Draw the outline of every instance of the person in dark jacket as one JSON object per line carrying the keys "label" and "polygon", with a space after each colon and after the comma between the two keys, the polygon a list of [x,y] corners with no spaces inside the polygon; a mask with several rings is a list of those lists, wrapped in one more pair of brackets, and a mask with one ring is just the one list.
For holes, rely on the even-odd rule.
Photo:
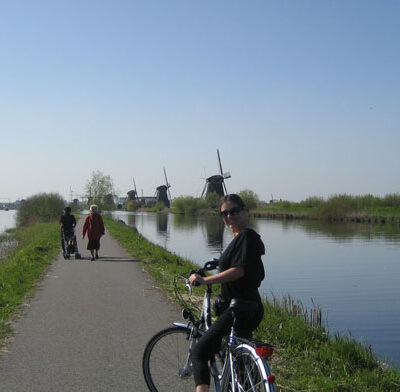
{"label": "person in dark jacket", "polygon": [[90,210],[90,214],[86,218],[83,226],[82,233],[82,239],[84,239],[86,232],[87,234],[88,242],[87,249],[90,250],[91,256],[92,261],[99,258],[98,252],[100,248],[100,239],[103,234],[104,236],[105,230],[103,220],[101,216],[98,212],[98,208],[97,205],[91,205]]}
{"label": "person in dark jacket", "polygon": [[221,283],[222,304],[225,304],[219,317],[199,340],[192,350],[193,373],[197,392],[209,392],[210,378],[208,362],[216,352],[220,349],[222,338],[229,334],[233,321],[232,312],[228,307],[232,299],[250,301],[254,305],[236,315],[236,322],[235,327],[238,335],[244,337],[250,337],[263,318],[263,307],[258,288],[265,275],[261,257],[265,252],[265,247],[260,237],[255,231],[248,227],[248,221],[244,203],[238,195],[232,194],[223,197],[220,208],[220,213],[225,223],[232,232],[234,238],[224,251],[219,260],[219,273],[205,277],[193,273],[188,279],[191,284],[208,284]]}
{"label": "person in dark jacket", "polygon": [[[71,208],[67,206],[67,207],[64,208],[64,212],[61,216],[59,221],[61,229],[61,243],[64,257],[66,255],[65,240],[65,235],[72,235],[73,232],[76,225],[76,221],[74,215],[71,214]],[[77,248],[76,243],[76,238],[74,235],[74,240],[75,248]]]}

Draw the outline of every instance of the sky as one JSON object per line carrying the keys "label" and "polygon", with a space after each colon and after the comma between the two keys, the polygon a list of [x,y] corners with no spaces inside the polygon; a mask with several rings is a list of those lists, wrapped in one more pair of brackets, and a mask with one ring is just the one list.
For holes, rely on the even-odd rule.
{"label": "sky", "polygon": [[379,196],[399,192],[400,146],[400,0],[251,0],[247,1],[229,0],[145,0],[0,1],[0,202],[25,198],[37,193],[58,192],[67,200],[85,194],[85,185],[95,170],[111,177],[118,195],[125,196],[135,180],[138,192],[150,197],[164,181],[163,167],[167,173],[172,196],[200,196],[206,177],[220,173],[216,154],[219,148],[223,170],[232,174],[225,182],[229,193],[250,189],[262,200],[277,199],[299,201],[311,196],[327,197],[343,193],[357,195],[369,193]]}

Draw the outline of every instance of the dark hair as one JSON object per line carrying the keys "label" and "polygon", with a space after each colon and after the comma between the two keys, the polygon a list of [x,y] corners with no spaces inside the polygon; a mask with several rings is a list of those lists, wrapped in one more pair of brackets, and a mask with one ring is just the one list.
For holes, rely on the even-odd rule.
{"label": "dark hair", "polygon": [[220,207],[221,207],[223,203],[228,202],[232,202],[236,204],[243,209],[245,209],[245,205],[243,201],[239,195],[235,194],[227,194],[221,198]]}
{"label": "dark hair", "polygon": [[71,212],[71,208],[67,206],[67,207],[64,208],[64,210],[66,214],[70,214]]}

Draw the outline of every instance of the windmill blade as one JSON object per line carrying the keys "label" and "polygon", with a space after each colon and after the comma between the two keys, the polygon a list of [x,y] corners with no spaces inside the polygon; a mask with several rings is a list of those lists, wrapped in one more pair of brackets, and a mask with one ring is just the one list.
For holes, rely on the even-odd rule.
{"label": "windmill blade", "polygon": [[223,181],[222,181],[225,192],[226,196],[228,194],[227,190],[224,179]]}
{"label": "windmill blade", "polygon": [[165,166],[163,169],[166,183],[167,191],[169,198],[169,204],[173,203],[172,202],[172,197],[169,189],[171,186],[168,181],[166,173]]}
{"label": "windmill blade", "polygon": [[133,181],[134,185],[135,195],[136,199],[138,199],[138,196],[136,186],[134,177],[133,176]]}
{"label": "windmill blade", "polygon": [[222,166],[220,156],[219,150],[217,148],[217,154],[219,163],[220,171],[221,176],[224,177],[223,170],[222,171]]}
{"label": "windmill blade", "polygon": [[172,202],[172,197],[170,192],[169,187],[167,188],[170,202],[171,205]]}
{"label": "windmill blade", "polygon": [[162,169],[164,170],[164,174],[167,188],[169,188],[171,186],[168,182],[167,176],[166,173],[165,167]]}
{"label": "windmill blade", "polygon": [[203,198],[203,196],[205,192],[207,186],[207,182],[205,182],[205,184],[203,188],[203,190],[201,194],[201,197],[199,198]]}

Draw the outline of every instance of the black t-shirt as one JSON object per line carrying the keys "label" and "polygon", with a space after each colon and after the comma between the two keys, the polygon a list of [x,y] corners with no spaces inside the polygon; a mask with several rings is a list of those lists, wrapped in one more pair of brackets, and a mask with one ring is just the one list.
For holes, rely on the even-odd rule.
{"label": "black t-shirt", "polygon": [[245,300],[260,300],[258,288],[265,276],[264,268],[261,257],[265,252],[265,247],[259,235],[253,229],[246,228],[234,238],[222,254],[219,260],[219,268],[221,272],[236,266],[244,266],[244,276],[232,282],[221,283],[221,292],[223,297],[228,301],[233,298],[237,298]]}
{"label": "black t-shirt", "polygon": [[71,232],[76,225],[76,221],[74,215],[66,215],[62,214],[60,218],[60,224],[62,224],[62,226],[65,232]]}

